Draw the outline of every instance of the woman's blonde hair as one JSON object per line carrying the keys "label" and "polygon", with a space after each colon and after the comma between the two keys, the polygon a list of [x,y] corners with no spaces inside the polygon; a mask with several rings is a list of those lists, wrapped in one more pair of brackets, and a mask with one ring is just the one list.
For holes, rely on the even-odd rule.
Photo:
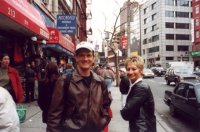
{"label": "woman's blonde hair", "polygon": [[133,63],[137,66],[136,67],[142,71],[143,71],[144,67],[144,62],[142,58],[143,57],[141,57],[138,55],[131,55],[126,59],[125,64],[125,68],[127,68],[128,63],[132,62]]}

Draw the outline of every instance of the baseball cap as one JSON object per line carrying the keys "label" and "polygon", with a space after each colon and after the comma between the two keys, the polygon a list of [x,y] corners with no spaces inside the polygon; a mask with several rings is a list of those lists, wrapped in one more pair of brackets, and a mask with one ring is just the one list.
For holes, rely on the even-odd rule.
{"label": "baseball cap", "polygon": [[76,51],[83,48],[87,49],[91,51],[94,51],[94,45],[92,43],[85,41],[83,41],[79,43],[76,47]]}

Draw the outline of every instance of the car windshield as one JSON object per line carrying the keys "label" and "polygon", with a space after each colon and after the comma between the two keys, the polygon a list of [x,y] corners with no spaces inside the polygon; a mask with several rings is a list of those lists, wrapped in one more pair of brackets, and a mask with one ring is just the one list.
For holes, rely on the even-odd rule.
{"label": "car windshield", "polygon": [[200,102],[200,84],[199,84],[197,85],[196,86],[196,90],[195,88],[196,92],[198,102]]}
{"label": "car windshield", "polygon": [[183,67],[178,67],[180,68],[175,68],[175,73],[178,74],[188,74],[186,75],[191,74],[193,73],[192,69],[185,68]]}
{"label": "car windshield", "polygon": [[153,72],[149,69],[145,69],[142,71],[147,72]]}

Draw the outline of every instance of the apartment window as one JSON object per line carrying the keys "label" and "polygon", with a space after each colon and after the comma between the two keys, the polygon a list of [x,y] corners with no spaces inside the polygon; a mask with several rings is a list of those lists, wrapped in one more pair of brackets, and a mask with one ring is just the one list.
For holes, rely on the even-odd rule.
{"label": "apartment window", "polygon": [[174,23],[166,22],[165,25],[166,28],[174,28]]}
{"label": "apartment window", "polygon": [[195,14],[198,14],[199,12],[199,5],[196,5],[195,8]]}
{"label": "apartment window", "polygon": [[174,51],[174,46],[172,45],[166,45],[166,51]]}
{"label": "apartment window", "polygon": [[189,29],[189,24],[187,23],[176,23],[176,28],[179,29]]}
{"label": "apartment window", "polygon": [[148,23],[147,22],[147,18],[144,19],[144,24]]}
{"label": "apartment window", "polygon": [[174,40],[174,34],[166,34],[166,39],[169,40]]}
{"label": "apartment window", "polygon": [[156,14],[156,13],[152,15],[152,21],[155,20]]}
{"label": "apartment window", "polygon": [[148,53],[152,53],[160,51],[159,50],[159,46],[155,46],[157,47],[153,47],[148,49]]}
{"label": "apartment window", "polygon": [[174,57],[166,57],[166,60],[174,60]]}
{"label": "apartment window", "polygon": [[152,42],[158,41],[159,39],[159,35],[154,35],[156,36],[152,36]]}
{"label": "apartment window", "polygon": [[199,38],[199,31],[197,31],[199,30],[195,31],[195,38]]}
{"label": "apartment window", "polygon": [[155,31],[157,26],[157,24],[156,24],[152,26],[152,31]]}
{"label": "apartment window", "polygon": [[178,51],[189,51],[189,46],[178,46]]}
{"label": "apartment window", "polygon": [[148,33],[147,32],[147,29],[144,29],[144,34]]}
{"label": "apartment window", "polygon": [[196,17],[195,20],[195,26],[199,26],[199,17]]}
{"label": "apartment window", "polygon": [[175,16],[178,17],[189,18],[189,12],[175,12]]}
{"label": "apartment window", "polygon": [[144,9],[144,14],[146,14],[147,10],[147,8]]}
{"label": "apartment window", "polygon": [[144,39],[143,42],[143,44],[147,44],[147,39]]}
{"label": "apartment window", "polygon": [[152,4],[152,10],[155,8],[156,2]]}
{"label": "apartment window", "polygon": [[165,11],[165,16],[168,17],[174,17],[174,11]]}
{"label": "apartment window", "polygon": [[189,7],[189,1],[187,0],[175,0],[175,5],[178,6],[185,6]]}
{"label": "apartment window", "polygon": [[145,55],[145,49],[143,49],[143,55]]}
{"label": "apartment window", "polygon": [[168,5],[173,6],[174,4],[174,0],[165,0],[165,5]]}
{"label": "apartment window", "polygon": [[190,40],[190,35],[180,34],[176,34],[176,40]]}

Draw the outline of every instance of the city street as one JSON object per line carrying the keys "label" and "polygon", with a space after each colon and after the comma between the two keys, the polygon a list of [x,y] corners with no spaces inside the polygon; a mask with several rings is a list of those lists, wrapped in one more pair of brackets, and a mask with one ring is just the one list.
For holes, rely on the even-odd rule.
{"label": "city street", "polygon": [[[27,116],[25,122],[21,124],[21,132],[45,132],[46,125],[43,123],[42,122],[41,115],[41,111],[37,105],[37,103],[36,102],[32,102],[34,103],[27,104]],[[121,104],[121,95],[118,89],[118,87],[114,87],[112,92],[113,98],[112,106],[111,106],[113,113],[113,117],[109,126],[109,132],[128,132],[128,122],[126,122],[122,119],[120,114]],[[156,112],[157,122],[157,131],[160,132],[174,132],[163,120]],[[151,82],[150,80],[149,82]]]}
{"label": "city street", "polygon": [[189,120],[181,116],[177,115],[176,117],[172,117],[169,112],[169,107],[165,104],[163,100],[164,96],[165,89],[166,90],[170,90],[171,92],[174,88],[176,86],[172,83],[170,86],[166,85],[166,81],[165,81],[164,77],[156,77],[153,79],[145,79],[146,81],[150,86],[152,90],[154,97],[156,107],[156,111],[157,113],[161,118],[173,131],[178,132],[199,132],[199,130],[197,130],[197,126],[195,125],[194,121]]}

